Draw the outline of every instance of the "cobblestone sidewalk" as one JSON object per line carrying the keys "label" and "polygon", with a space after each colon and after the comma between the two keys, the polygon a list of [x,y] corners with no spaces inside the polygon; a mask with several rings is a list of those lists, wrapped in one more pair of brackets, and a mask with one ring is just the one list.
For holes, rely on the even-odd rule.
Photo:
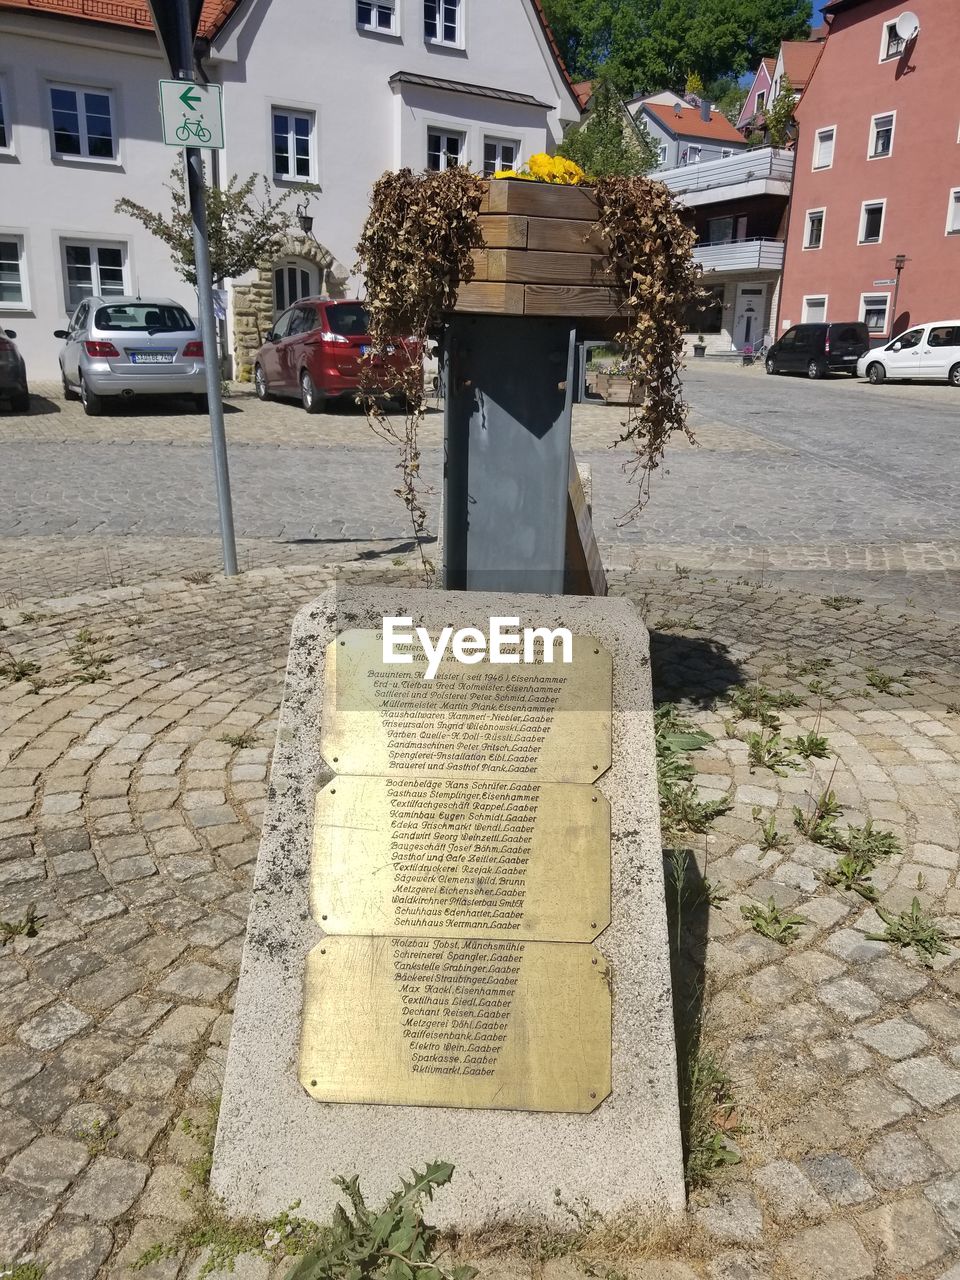
{"label": "cobblestone sidewalk", "polygon": [[[909,609],[894,611],[664,573],[632,571],[615,575],[614,589],[635,598],[654,630],[655,675],[660,698],[675,701],[716,740],[692,758],[701,801],[729,797],[732,808],[689,842],[698,865],[682,927],[683,955],[695,971],[705,965],[706,1039],[726,1064],[736,1105],[730,1136],[742,1158],[692,1199],[688,1241],[663,1258],[616,1269],[653,1280],[791,1280],[960,1277],[960,629]],[[329,582],[334,570],[294,566],[253,572],[232,582],[131,585],[0,614],[0,921],[21,922],[33,905],[43,921],[35,937],[15,936],[0,949],[0,1262],[34,1254],[46,1267],[45,1280],[120,1280],[150,1243],[171,1238],[193,1210],[180,1191],[202,1146],[181,1120],[201,1122],[220,1085],[290,622],[296,609]],[[926,968],[914,951],[867,938],[884,927],[871,902],[824,880],[838,854],[796,830],[791,809],[830,788],[843,810],[837,828],[868,821],[896,836],[903,851],[881,859],[870,877],[884,908],[899,913],[916,899],[946,937],[946,950]],[[747,735],[761,728],[726,701],[738,682],[748,693],[794,694],[801,705],[780,707],[781,740],[815,731],[828,739],[830,756],[774,771],[750,764]],[[783,945],[751,929],[740,908],[772,901],[778,911],[803,916],[796,939]],[[200,1262],[178,1256],[137,1272],[146,1280],[195,1280]],[[788,839],[765,851],[755,807]],[[271,1266],[260,1258],[237,1267],[244,1280],[266,1280]],[[498,1268],[529,1275],[532,1263],[516,1257]],[[559,1278],[562,1261],[535,1267]],[[375,573],[402,578],[402,566]]]}

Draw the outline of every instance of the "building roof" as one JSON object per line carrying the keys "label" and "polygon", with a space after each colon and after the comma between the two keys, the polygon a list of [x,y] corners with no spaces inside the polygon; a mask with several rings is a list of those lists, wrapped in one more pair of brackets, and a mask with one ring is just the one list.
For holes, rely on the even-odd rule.
{"label": "building roof", "polygon": [[549,110],[549,104],[542,102],[534,97],[523,93],[430,76],[412,72],[398,71],[389,78],[389,84],[408,84],[452,92],[527,105]]}
{"label": "building roof", "polygon": [[784,73],[793,89],[799,92],[804,88],[812,73],[822,50],[822,44],[816,41],[783,41],[781,45],[781,56],[784,68]]}
{"label": "building roof", "polygon": [[761,59],[761,67],[766,70],[768,77],[772,79],[773,73],[775,69],[777,60],[772,57],[765,57]]}
{"label": "building roof", "polygon": [[573,91],[582,109],[586,107],[593,95],[594,87],[592,81],[587,80],[575,83],[572,86]]}
{"label": "building roof", "polygon": [[695,138],[702,138],[725,143],[730,142],[743,144],[744,140],[742,136],[724,115],[716,111],[711,111],[710,121],[704,120],[699,109],[691,107],[674,108],[665,104],[646,102],[641,104],[640,109],[650,112],[667,130],[676,136]]}

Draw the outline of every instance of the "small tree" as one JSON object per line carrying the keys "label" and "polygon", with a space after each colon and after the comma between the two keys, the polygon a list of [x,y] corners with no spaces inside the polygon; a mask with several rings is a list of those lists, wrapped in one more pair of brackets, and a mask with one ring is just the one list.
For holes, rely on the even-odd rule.
{"label": "small tree", "polygon": [[[288,204],[294,196],[302,194],[304,188],[293,188],[274,197],[265,176],[253,174],[242,182],[234,174],[224,188],[205,186],[207,223],[212,279],[218,281],[238,277],[255,268],[262,260],[275,257],[281,252],[291,220]],[[183,169],[175,164],[165,188],[171,195],[171,211],[166,216],[124,197],[115,202],[115,212],[128,214],[169,247],[175,268],[180,276],[194,287],[197,283],[191,220]],[[257,190],[262,183],[262,194]]]}
{"label": "small tree", "polygon": [[780,148],[785,147],[794,135],[793,130],[795,124],[794,113],[797,101],[797,96],[788,78],[784,75],[779,94],[765,114],[765,128],[769,145]]}
{"label": "small tree", "polygon": [[582,122],[567,131],[558,149],[559,155],[576,162],[591,178],[640,176],[655,167],[658,161],[658,151],[645,126],[631,117],[615,88],[608,82],[602,80],[597,84],[591,102],[590,112]]}

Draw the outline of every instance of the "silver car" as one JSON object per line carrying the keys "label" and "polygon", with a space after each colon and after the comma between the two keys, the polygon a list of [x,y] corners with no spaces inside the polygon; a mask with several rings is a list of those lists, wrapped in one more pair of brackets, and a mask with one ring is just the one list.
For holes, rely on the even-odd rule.
{"label": "silver car", "polygon": [[64,394],[67,400],[79,395],[87,415],[101,414],[107,397],[167,394],[192,397],[199,412],[208,411],[202,338],[194,321],[182,306],[169,298],[94,297],[83,300],[74,313],[67,330],[56,330],[54,336],[65,340],[59,357]]}

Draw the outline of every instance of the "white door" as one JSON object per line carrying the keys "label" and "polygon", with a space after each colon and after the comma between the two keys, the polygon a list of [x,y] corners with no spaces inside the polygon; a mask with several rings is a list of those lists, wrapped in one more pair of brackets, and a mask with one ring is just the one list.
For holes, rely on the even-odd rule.
{"label": "white door", "polygon": [[764,331],[766,285],[738,286],[733,333],[733,347],[738,350],[753,349],[762,343]]}
{"label": "white door", "polygon": [[895,379],[913,379],[921,376],[921,349],[928,344],[922,342],[925,332],[925,328],[914,328],[900,335],[885,347],[882,354],[888,377]]}
{"label": "white door", "polygon": [[950,371],[960,360],[960,325],[934,325],[927,331],[925,340],[921,344],[920,377],[941,380],[946,380]]}

